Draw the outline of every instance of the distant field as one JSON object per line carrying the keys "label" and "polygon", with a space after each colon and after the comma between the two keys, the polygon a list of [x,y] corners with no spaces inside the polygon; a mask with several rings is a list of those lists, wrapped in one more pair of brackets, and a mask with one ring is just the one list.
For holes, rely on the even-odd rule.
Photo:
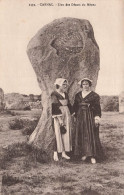
{"label": "distant field", "polygon": [[[41,112],[40,110],[35,110],[31,111],[16,111],[11,113],[7,113],[1,114],[0,119],[0,155],[1,153],[0,160],[2,184],[2,195],[35,195],[39,194],[52,195],[117,195],[124,195],[124,115],[120,114],[117,112],[104,112],[102,118],[100,130],[100,136],[104,151],[105,151],[106,157],[104,161],[100,163],[93,165],[89,163],[84,163],[79,160],[77,161],[73,159],[69,161],[66,161],[62,159],[57,163],[53,162],[49,163],[42,161],[42,156],[36,156],[35,151],[31,151],[26,143],[27,139],[27,135],[24,134],[24,125],[20,126],[14,126],[12,122],[18,119],[24,120],[27,122],[26,125],[31,125],[33,120],[39,119]],[[18,127],[14,129],[11,127]]]}

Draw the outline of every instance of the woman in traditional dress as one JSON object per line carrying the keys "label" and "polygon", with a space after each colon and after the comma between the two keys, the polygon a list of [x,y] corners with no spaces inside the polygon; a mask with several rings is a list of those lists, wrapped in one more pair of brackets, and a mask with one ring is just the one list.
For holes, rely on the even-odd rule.
{"label": "woman in traditional dress", "polygon": [[75,112],[76,120],[76,125],[75,144],[75,149],[74,151],[75,155],[81,155],[83,161],[86,160],[87,157],[90,157],[91,161],[92,164],[96,163],[96,158],[102,155],[102,149],[99,137],[99,127],[101,115],[100,98],[98,94],[92,91],[91,90],[90,88],[92,84],[92,82],[90,79],[86,78],[83,78],[79,83],[82,89],[83,90],[76,94],[74,103],[73,108]]}
{"label": "woman in traditional dress", "polygon": [[65,79],[61,78],[57,78],[55,82],[56,90],[51,94],[52,112],[53,124],[53,128],[55,132],[56,140],[54,151],[54,155],[53,157],[55,161],[58,161],[58,153],[62,153],[62,157],[66,159],[70,159],[70,158],[66,153],[66,152],[70,152],[72,149],[72,138],[71,131],[72,127],[71,118],[72,107],[69,101],[68,94],[66,93],[67,89],[68,81]]}

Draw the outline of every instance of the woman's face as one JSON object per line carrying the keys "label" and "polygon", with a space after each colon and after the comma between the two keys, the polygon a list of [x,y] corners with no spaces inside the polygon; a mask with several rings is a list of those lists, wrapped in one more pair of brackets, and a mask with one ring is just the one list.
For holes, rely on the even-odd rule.
{"label": "woman's face", "polygon": [[82,82],[82,90],[87,91],[91,90],[90,89],[89,82],[85,80]]}
{"label": "woman's face", "polygon": [[59,88],[62,93],[66,92],[68,87],[67,83],[63,83],[61,87],[60,85],[60,88]]}

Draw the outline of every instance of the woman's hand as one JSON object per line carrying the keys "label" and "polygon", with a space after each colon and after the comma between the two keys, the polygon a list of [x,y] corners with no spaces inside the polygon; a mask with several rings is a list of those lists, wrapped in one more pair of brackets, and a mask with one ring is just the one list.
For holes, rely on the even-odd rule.
{"label": "woman's hand", "polygon": [[59,121],[59,123],[61,126],[65,126],[64,125],[62,117],[57,117]]}
{"label": "woman's hand", "polygon": [[98,127],[99,126],[99,122],[95,120],[95,126]]}
{"label": "woman's hand", "polygon": [[96,127],[100,125],[100,119],[102,119],[98,116],[96,116],[95,119],[95,123]]}

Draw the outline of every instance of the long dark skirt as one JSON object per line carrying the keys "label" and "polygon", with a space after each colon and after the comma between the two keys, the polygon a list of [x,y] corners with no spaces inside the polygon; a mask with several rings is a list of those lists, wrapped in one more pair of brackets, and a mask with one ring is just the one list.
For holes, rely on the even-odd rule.
{"label": "long dark skirt", "polygon": [[96,128],[95,125],[95,123],[92,111],[90,109],[88,106],[81,105],[79,109],[77,114],[76,125],[75,142],[75,149],[74,151],[75,155],[87,156],[87,157],[91,156],[95,157],[100,154],[102,149],[99,137],[99,127]]}

